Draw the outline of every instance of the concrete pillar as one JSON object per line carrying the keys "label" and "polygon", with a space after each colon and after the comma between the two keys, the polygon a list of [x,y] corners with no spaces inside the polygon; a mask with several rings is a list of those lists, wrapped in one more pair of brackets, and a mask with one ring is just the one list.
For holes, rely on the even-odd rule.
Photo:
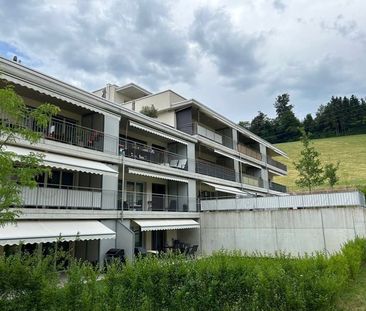
{"label": "concrete pillar", "polygon": [[104,116],[104,152],[110,153],[111,154],[118,155],[119,151],[118,149],[119,141],[119,130],[120,118],[119,116],[109,115],[109,114]]}
{"label": "concrete pillar", "polygon": [[196,144],[189,142],[187,144],[187,149],[188,167],[188,171],[193,172],[195,172],[195,145]]}
{"label": "concrete pillar", "polygon": [[196,180],[190,179],[188,181],[188,200],[189,202],[188,207],[188,211],[193,212],[197,211],[197,199],[196,184]]}
{"label": "concrete pillar", "polygon": [[[102,209],[117,209],[118,193],[118,175],[113,176],[111,175],[103,175],[102,180]],[[109,165],[109,166],[117,171],[118,171],[118,165]]]}
{"label": "concrete pillar", "polygon": [[263,188],[269,189],[268,176],[267,161],[267,157],[266,146],[265,146],[262,144],[260,144],[260,152],[262,156],[262,161],[266,162],[265,163],[265,167],[262,167],[261,170],[261,177],[263,181]]}
{"label": "concrete pillar", "polygon": [[238,138],[238,133],[236,129],[232,129],[232,135],[233,145],[232,149],[237,150]]}
{"label": "concrete pillar", "polygon": [[116,229],[116,247],[122,249],[124,249],[125,253],[125,256],[127,260],[131,261],[133,260],[135,241],[135,236],[134,232],[130,229],[130,220],[124,220],[121,222],[122,221],[117,221]]}

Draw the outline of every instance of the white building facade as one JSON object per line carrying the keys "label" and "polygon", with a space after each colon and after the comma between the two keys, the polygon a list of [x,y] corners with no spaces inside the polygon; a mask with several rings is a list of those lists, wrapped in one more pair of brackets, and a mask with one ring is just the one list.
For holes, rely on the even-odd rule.
{"label": "white building facade", "polygon": [[[23,204],[22,213],[15,225],[8,225],[0,229],[0,252],[6,252],[17,244],[52,243],[61,237],[67,247],[71,247],[76,257],[94,262],[102,262],[106,251],[111,248],[123,248],[127,258],[132,259],[136,247],[160,251],[173,247],[178,241],[187,245],[200,245],[200,201],[211,198],[282,195],[287,191],[284,187],[273,182],[273,176],[287,174],[286,167],[271,157],[287,155],[267,142],[216,113],[195,100],[188,100],[170,90],[153,94],[134,84],[122,86],[108,85],[102,89],[92,93],[77,88],[11,61],[0,58],[0,86],[11,84],[30,110],[46,102],[58,106],[60,111],[47,128],[36,128],[31,119],[24,121],[24,125],[42,133],[41,142],[31,145],[25,141],[20,140],[6,148],[18,154],[26,154],[32,151],[44,154],[44,165],[52,169],[52,176],[39,176],[37,188],[22,190]],[[142,107],[152,105],[158,109],[158,118],[151,118],[139,113]]]}

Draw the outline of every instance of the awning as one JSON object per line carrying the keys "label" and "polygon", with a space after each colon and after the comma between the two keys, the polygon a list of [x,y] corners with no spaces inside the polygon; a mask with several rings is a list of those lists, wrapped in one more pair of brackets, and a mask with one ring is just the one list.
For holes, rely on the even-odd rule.
{"label": "awning", "polygon": [[246,192],[241,190],[237,188],[232,187],[224,186],[217,184],[205,182],[203,183],[205,184],[215,188],[216,191],[233,194],[244,196],[249,196],[247,195],[251,192]]}
{"label": "awning", "polygon": [[128,170],[128,174],[129,173],[136,175],[144,176],[162,179],[167,180],[177,181],[180,182],[188,183],[188,180],[184,178],[176,177],[177,176],[163,174],[150,171],[146,171],[142,170],[129,168]]}
{"label": "awning", "polygon": [[196,221],[192,219],[165,219],[161,220],[134,220],[134,222],[138,224],[141,228],[141,231],[147,231],[164,230],[185,229],[195,229],[200,228],[200,224]]}
{"label": "awning", "polygon": [[90,240],[101,239],[112,239],[116,237],[115,232],[111,230],[100,222],[98,221],[67,221],[69,220],[61,221],[53,221],[19,221],[16,223],[10,223],[6,224],[0,228],[0,245],[12,245],[21,243],[26,244],[54,242],[61,238],[61,241]]}
{"label": "awning", "polygon": [[133,121],[129,121],[130,126],[137,128],[142,130],[159,136],[174,141],[187,145],[187,142],[185,141],[168,134],[162,132],[151,128],[143,125],[139,123],[137,123]]}
{"label": "awning", "polygon": [[105,164],[98,162],[62,155],[51,153],[47,153],[35,150],[31,150],[29,149],[16,146],[6,146],[6,150],[12,152],[16,153],[18,155],[29,155],[30,152],[38,153],[44,155],[43,161],[43,165],[55,168],[84,172],[93,174],[104,175],[108,175],[117,176],[118,172]]}
{"label": "awning", "polygon": [[268,169],[269,172],[275,175],[279,176],[283,176],[283,174],[282,174],[270,169]]}

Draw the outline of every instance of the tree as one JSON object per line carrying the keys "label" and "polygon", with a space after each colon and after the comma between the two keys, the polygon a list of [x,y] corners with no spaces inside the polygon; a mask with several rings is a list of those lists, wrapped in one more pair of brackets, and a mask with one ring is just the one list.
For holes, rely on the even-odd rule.
{"label": "tree", "polygon": [[152,118],[157,118],[158,116],[158,110],[154,107],[156,106],[153,105],[149,106],[143,106],[140,112],[141,113]]}
{"label": "tree", "polygon": [[300,125],[300,121],[296,117],[292,110],[294,106],[289,103],[290,99],[290,95],[285,93],[277,97],[274,106],[276,110],[277,117],[274,121],[276,138],[273,140],[276,142],[283,142],[296,140],[300,137],[300,133],[299,129]]}
{"label": "tree", "polygon": [[[42,155],[32,152],[28,155],[18,155],[7,150],[7,145],[14,143],[20,139],[25,140],[32,144],[37,143],[43,135],[34,129],[47,127],[53,115],[56,115],[59,111],[58,107],[46,103],[31,111],[28,110],[21,97],[17,95],[10,85],[0,89],[0,225],[10,221],[14,221],[19,213],[15,208],[21,206],[21,191],[22,187],[36,187],[36,177],[45,172],[49,172],[49,169],[42,167]],[[29,126],[32,122],[33,126]]]}
{"label": "tree", "polygon": [[273,127],[273,123],[271,119],[269,119],[267,115],[260,111],[258,111],[258,115],[252,119],[250,127],[250,131],[264,139],[269,141],[272,142],[274,128]]}
{"label": "tree", "polygon": [[244,128],[249,130],[251,125],[251,122],[249,121],[240,121],[238,125]]}
{"label": "tree", "polygon": [[328,183],[331,188],[333,188],[335,184],[339,181],[339,176],[338,178],[337,173],[339,166],[339,162],[336,163],[338,164],[329,163],[324,166],[324,180],[327,180]]}
{"label": "tree", "polygon": [[310,113],[306,115],[303,121],[303,127],[306,133],[313,133],[315,127],[315,123],[313,118],[311,114]]}
{"label": "tree", "polygon": [[303,129],[302,134],[301,140],[303,147],[301,152],[301,156],[298,162],[294,162],[295,167],[298,172],[298,179],[294,182],[302,188],[307,188],[310,193],[313,187],[318,186],[322,184],[324,180],[323,172],[324,170],[322,166],[319,158],[320,154],[313,146],[307,133]]}

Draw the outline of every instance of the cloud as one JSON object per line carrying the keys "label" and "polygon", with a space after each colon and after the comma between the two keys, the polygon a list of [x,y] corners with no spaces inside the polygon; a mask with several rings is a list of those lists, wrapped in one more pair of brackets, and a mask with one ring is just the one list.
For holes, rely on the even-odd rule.
{"label": "cloud", "polygon": [[215,64],[220,75],[225,78],[226,82],[238,90],[244,90],[249,88],[258,82],[259,75],[263,64],[257,57],[256,52],[264,40],[263,36],[255,34],[246,34],[238,29],[232,22],[228,13],[223,9],[213,10],[206,7],[198,9],[195,13],[194,20],[190,29],[190,38],[198,47],[203,56],[206,56]]}
{"label": "cloud", "polygon": [[2,8],[0,15],[2,25],[0,32],[1,37],[12,44],[18,50],[32,58],[41,61],[46,69],[51,63],[55,74],[62,74],[61,78],[68,79],[65,69],[72,71],[74,77],[81,74],[88,74],[93,76],[95,81],[91,87],[96,87],[105,81],[100,81],[99,77],[112,75],[118,84],[133,78],[135,82],[144,84],[148,87],[156,88],[162,83],[194,79],[195,73],[195,66],[194,61],[190,56],[190,51],[186,34],[175,28],[173,22],[170,17],[168,4],[161,1],[140,1],[136,2],[124,1],[71,1],[59,2],[37,1],[15,1],[14,4],[4,0],[0,2]]}
{"label": "cloud", "polygon": [[282,0],[274,0],[273,3],[272,2],[274,8],[279,12],[283,12],[286,8],[286,6]]}

